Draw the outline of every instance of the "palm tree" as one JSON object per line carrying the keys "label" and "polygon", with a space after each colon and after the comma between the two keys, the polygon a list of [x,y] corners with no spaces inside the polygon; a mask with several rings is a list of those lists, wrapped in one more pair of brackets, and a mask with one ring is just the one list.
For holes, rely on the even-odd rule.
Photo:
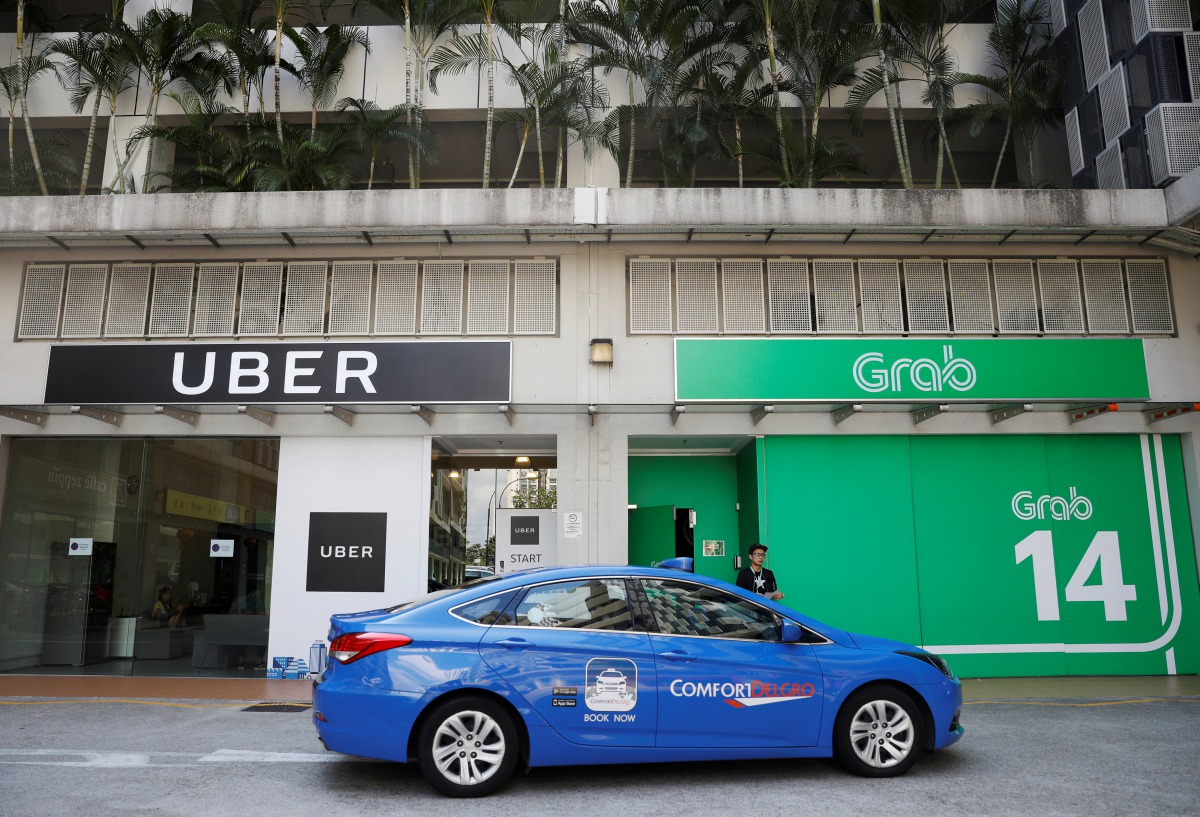
{"label": "palm tree", "polygon": [[792,17],[784,24],[782,34],[783,59],[789,64],[793,79],[792,90],[800,99],[800,110],[808,131],[802,155],[808,164],[795,170],[798,176],[803,173],[802,184],[812,188],[820,179],[815,166],[827,153],[820,148],[824,144],[819,138],[821,104],[835,88],[852,84],[857,78],[857,66],[869,53],[872,40],[869,29],[859,17],[855,0],[795,0]]}
{"label": "palm tree", "polygon": [[184,120],[182,124],[170,126],[159,125],[139,127],[130,138],[137,140],[152,138],[175,145],[178,155],[186,156],[188,160],[175,162],[170,169],[155,173],[170,180],[172,187],[183,190],[214,192],[232,189],[227,183],[221,166],[229,155],[237,149],[237,143],[227,132],[215,126],[218,120],[235,112],[232,108],[220,102],[213,96],[202,97],[195,94],[182,95],[168,92],[168,97],[175,101],[183,112]]}
{"label": "palm tree", "polygon": [[879,77],[874,84],[883,92],[898,165],[904,187],[910,190],[913,186],[912,171],[900,102],[897,76],[899,72],[894,64],[894,54],[889,54],[890,32],[885,28],[882,0],[871,0],[871,14],[875,38],[875,50],[878,64],[872,70],[872,76]]}
{"label": "palm tree", "polygon": [[71,107],[77,112],[82,112],[89,98],[94,95],[78,195],[85,195],[93,156],[95,136],[101,103],[107,98],[110,102],[111,114],[115,117],[116,99],[123,91],[136,87],[132,57],[118,37],[116,26],[121,24],[119,19],[106,18],[99,30],[83,31],[70,38],[53,41],[46,52],[66,58],[56,66],[60,82],[69,90]]}
{"label": "palm tree", "polygon": [[[726,157],[736,164],[738,172],[738,188],[744,187],[744,167],[747,150],[742,125],[748,121],[763,120],[773,113],[774,91],[763,70],[766,54],[765,46],[754,39],[752,31],[742,22],[730,33],[727,60],[722,66],[715,66],[701,79],[704,90],[703,103],[708,116],[712,121],[713,137]],[[723,129],[731,125],[733,129],[733,143],[729,143]]]}
{"label": "palm tree", "polygon": [[[225,62],[202,50],[206,43],[198,34],[191,17],[169,9],[152,8],[138,21],[136,30],[124,29],[122,39],[145,77],[150,90],[144,122],[152,135],[156,124],[161,96],[169,87],[178,82],[194,89],[203,97],[218,85],[223,85],[227,93],[232,91],[232,83]],[[154,136],[147,137],[145,172],[143,178],[143,191],[149,187],[152,171]]]}
{"label": "palm tree", "polygon": [[[406,124],[424,131],[424,90],[432,54],[444,34],[467,22],[471,17],[471,6],[459,0],[353,0],[351,8],[355,9],[360,2],[366,2],[403,24],[405,33],[405,94]],[[410,144],[408,152],[409,186],[414,189],[420,187],[420,153]]]}
{"label": "palm tree", "polygon": [[288,25],[283,31],[296,49],[297,59],[293,71],[303,88],[309,92],[311,103],[311,138],[315,138],[317,131],[317,113],[319,106],[332,100],[336,94],[339,83],[345,71],[345,62],[350,49],[358,44],[370,51],[366,33],[357,27],[334,24],[322,30],[311,24],[306,24],[299,32]]}
{"label": "palm tree", "polygon": [[272,0],[271,4],[275,29],[275,43],[273,60],[274,76],[274,94],[276,133],[278,143],[282,145],[284,140],[281,106],[281,70],[285,63],[282,59],[281,54],[285,21],[297,9],[306,10],[308,6],[307,0]]}
{"label": "palm tree", "polygon": [[257,88],[260,113],[263,108],[263,91],[266,70],[272,64],[271,49],[267,36],[270,20],[255,18],[262,0],[207,0],[219,19],[200,26],[197,32],[198,37],[221,47],[237,80],[242,98],[242,115],[248,122],[250,97]]}
{"label": "palm tree", "polygon": [[790,161],[786,150],[781,95],[783,91],[784,76],[779,51],[780,28],[797,14],[796,0],[734,0],[735,4],[731,14],[741,19],[756,32],[755,36],[765,47],[773,101],[773,111],[779,150],[779,164],[785,177],[791,175]]}
{"label": "palm tree", "polygon": [[30,37],[29,56],[24,55],[25,35],[25,14],[26,4],[25,0],[17,0],[16,9],[16,46],[19,71],[17,91],[31,157],[42,195],[49,195],[28,111],[27,98],[28,87],[44,71],[53,70],[51,64],[42,57],[33,53],[34,45],[34,38]]}
{"label": "palm tree", "polygon": [[[516,86],[522,97],[522,109],[501,113],[496,118],[503,124],[514,124],[521,130],[521,141],[509,188],[514,184],[529,137],[533,135],[536,145],[540,186],[546,186],[543,138],[548,129],[560,132],[559,156],[567,139],[576,138],[584,141],[585,153],[589,153],[595,139],[590,111],[606,103],[605,93],[589,72],[580,70],[578,64],[561,60],[558,52],[560,37],[557,27],[520,23],[523,6],[518,15],[508,20],[505,28],[520,54],[513,60],[502,54],[498,62],[506,81]],[[560,179],[560,169],[556,178],[556,187]]]}
{"label": "palm tree", "polygon": [[[956,59],[946,39],[950,6],[946,0],[906,0],[888,6],[883,12],[885,51],[898,66],[910,66],[918,72],[923,83],[922,101],[934,111],[937,131],[937,172],[935,186],[941,188],[943,157],[948,157],[957,187],[961,184],[946,133],[946,120],[954,105],[953,87],[956,70]],[[848,104],[854,119],[859,121],[866,104],[871,98],[885,89],[885,79],[896,87],[906,79],[898,70],[890,74],[879,65],[866,70],[852,92]],[[911,177],[911,163],[908,170]]]}
{"label": "palm tree", "polygon": [[469,20],[481,27],[479,33],[460,34],[444,45],[438,48],[431,58],[432,69],[429,74],[430,86],[435,93],[437,77],[442,73],[459,74],[472,67],[485,67],[487,80],[487,105],[482,186],[486,190],[490,184],[495,108],[496,26],[500,9],[498,0],[470,0],[467,7],[471,10]]}
{"label": "palm tree", "polygon": [[845,180],[850,173],[863,173],[864,169],[858,152],[839,139],[814,136],[809,133],[797,133],[789,124],[785,124],[784,150],[788,158],[786,168],[773,154],[763,154],[768,167],[779,177],[781,187],[794,188],[808,187],[826,178],[833,177]]}
{"label": "palm tree", "polygon": [[1038,131],[1058,125],[1064,119],[1060,105],[1062,78],[1052,41],[1046,35],[1046,10],[1041,0],[1011,0],[998,6],[996,19],[988,35],[988,50],[991,65],[998,75],[992,76],[964,73],[956,76],[953,83],[980,85],[990,93],[987,99],[974,102],[961,111],[961,115],[969,124],[972,135],[977,136],[987,124],[999,119],[1005,122],[1005,132],[991,181],[991,187],[996,187],[1002,162],[1014,130],[1025,143],[1029,183],[1033,184],[1033,144]]}
{"label": "palm tree", "polygon": [[338,102],[336,110],[340,113],[348,112],[349,124],[348,132],[353,138],[360,149],[367,148],[369,157],[369,175],[367,189],[372,189],[376,165],[380,149],[397,140],[408,141],[409,148],[432,160],[436,160],[426,133],[417,132],[409,123],[410,113],[403,104],[381,110],[373,101],[345,97]]}
{"label": "palm tree", "polygon": [[[626,122],[629,132],[625,186],[632,186],[636,138],[636,118],[639,113],[656,125],[660,141],[660,158],[664,158],[663,125],[669,119],[679,126],[683,120],[666,112],[678,105],[688,107],[694,104],[696,78],[705,74],[704,60],[711,58],[724,37],[724,30],[707,24],[698,5],[673,0],[621,0],[616,7],[578,3],[572,6],[568,28],[572,41],[593,47],[593,53],[580,62],[585,70],[600,68],[606,75],[615,70],[626,71],[630,101],[609,114],[610,129],[615,133],[622,122]],[[634,82],[641,86],[642,100],[635,101]],[[667,128],[678,137],[684,130]]]}
{"label": "palm tree", "polygon": [[15,124],[19,109],[21,78],[21,62],[0,68],[0,94],[5,98],[8,123],[7,133],[9,182],[10,191],[16,190]]}
{"label": "palm tree", "polygon": [[253,188],[258,191],[331,190],[349,188],[353,179],[348,167],[353,153],[353,145],[341,129],[318,131],[315,138],[292,125],[284,123],[285,140],[281,143],[276,140],[274,133],[261,131],[255,134],[247,144],[247,149],[256,163],[253,172]]}

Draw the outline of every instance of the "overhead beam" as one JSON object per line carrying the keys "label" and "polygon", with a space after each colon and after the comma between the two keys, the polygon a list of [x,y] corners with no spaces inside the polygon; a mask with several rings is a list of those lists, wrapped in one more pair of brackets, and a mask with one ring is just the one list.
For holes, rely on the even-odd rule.
{"label": "overhead beam", "polygon": [[124,413],[92,406],[70,406],[71,413],[78,414],[115,426],[120,426],[124,417]]}
{"label": "overhead beam", "polygon": [[324,412],[333,416],[347,425],[353,425],[356,415],[354,412],[343,407],[335,405],[325,405]]}
{"label": "overhead beam", "polygon": [[773,405],[762,405],[751,410],[750,415],[754,425],[758,425],[768,414],[773,414],[775,409]]}
{"label": "overhead beam", "polygon": [[949,404],[933,404],[926,406],[921,406],[911,412],[913,424],[917,425],[941,414],[948,412],[949,408]]}
{"label": "overhead beam", "polygon": [[244,414],[268,426],[273,426],[276,418],[276,413],[260,407],[254,406],[239,405],[237,408],[238,413]]}
{"label": "overhead beam", "polygon": [[175,406],[165,405],[159,405],[154,408],[155,414],[162,414],[195,427],[200,419],[200,414],[194,411]]}
{"label": "overhead beam", "polygon": [[1003,406],[987,411],[992,424],[996,424],[1020,415],[1027,412],[1032,411],[1032,404],[1019,404],[1015,405]]}
{"label": "overhead beam", "polygon": [[1154,409],[1144,410],[1143,414],[1148,424],[1157,422],[1179,416],[1196,411],[1200,411],[1200,403],[1190,403],[1171,406],[1161,407]]}
{"label": "overhead beam", "polygon": [[44,427],[49,417],[49,413],[11,407],[0,407],[0,416],[39,426]]}
{"label": "overhead beam", "polygon": [[1118,405],[1114,403],[1106,403],[1090,406],[1086,406],[1068,410],[1067,414],[1071,423],[1075,423],[1094,418],[1106,413],[1118,411]]}
{"label": "overhead beam", "polygon": [[831,413],[832,418],[835,425],[840,424],[855,414],[863,411],[863,404],[849,404],[834,409]]}

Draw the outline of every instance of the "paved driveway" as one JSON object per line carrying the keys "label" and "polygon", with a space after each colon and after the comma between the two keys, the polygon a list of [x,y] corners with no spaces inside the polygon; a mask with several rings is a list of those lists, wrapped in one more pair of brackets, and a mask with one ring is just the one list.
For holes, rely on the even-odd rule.
{"label": "paved driveway", "polygon": [[[6,817],[69,817],[110,813],[124,815],[322,815],[485,815],[489,817],[683,815],[786,815],[790,817],[829,815],[979,815],[989,817],[1200,815],[1200,699],[1195,678],[1175,687],[1121,688],[1119,682],[1083,678],[1059,689],[1042,684],[1036,696],[1011,698],[1011,682],[972,682],[963,716],[967,737],[949,750],[927,757],[905,778],[877,781],[852,778],[827,761],[770,761],[537,769],[484,801],[450,801],[431,792],[413,767],[328,754],[316,742],[307,711],[244,711],[247,701],[0,698],[0,813]],[[1133,695],[1097,695],[1113,688]]]}

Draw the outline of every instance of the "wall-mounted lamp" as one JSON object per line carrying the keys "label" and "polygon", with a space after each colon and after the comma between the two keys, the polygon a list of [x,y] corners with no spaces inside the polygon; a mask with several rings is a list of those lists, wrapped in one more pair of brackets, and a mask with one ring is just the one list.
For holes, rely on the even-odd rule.
{"label": "wall-mounted lamp", "polygon": [[516,456],[515,463],[516,467],[527,467],[530,465],[531,461],[529,457],[524,455]]}
{"label": "wall-mounted lamp", "polygon": [[614,362],[613,353],[613,342],[611,338],[597,338],[590,341],[590,363],[601,365],[607,364],[611,368]]}

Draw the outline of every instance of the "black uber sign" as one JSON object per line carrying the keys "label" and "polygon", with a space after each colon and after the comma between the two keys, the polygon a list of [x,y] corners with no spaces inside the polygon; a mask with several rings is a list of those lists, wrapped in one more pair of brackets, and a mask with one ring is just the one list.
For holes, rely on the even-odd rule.
{"label": "black uber sign", "polygon": [[385,583],[386,531],[387,513],[311,512],[310,516],[307,579],[306,589],[311,592],[383,592]]}
{"label": "black uber sign", "polygon": [[338,402],[361,403],[509,403],[510,394],[511,345],[509,341],[475,341],[315,342],[54,345],[50,350],[45,397],[46,404],[308,404]]}
{"label": "black uber sign", "polygon": [[511,522],[510,545],[536,545],[540,543],[539,532],[539,516],[512,516]]}

